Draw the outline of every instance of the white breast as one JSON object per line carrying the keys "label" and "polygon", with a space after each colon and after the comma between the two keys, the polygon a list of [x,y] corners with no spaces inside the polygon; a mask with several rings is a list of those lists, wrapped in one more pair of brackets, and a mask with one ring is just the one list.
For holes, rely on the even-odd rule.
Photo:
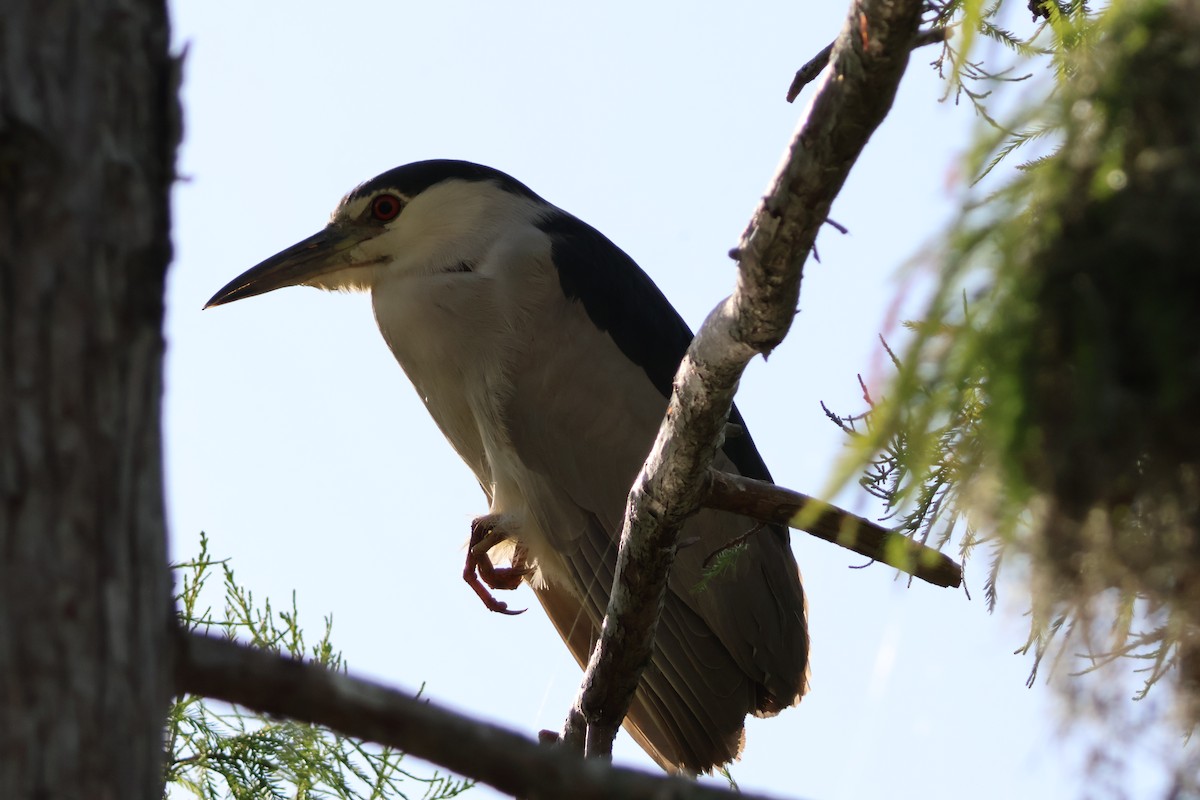
{"label": "white breast", "polygon": [[[372,287],[374,314],[387,344],[414,385],[440,429],[474,473],[490,499],[490,511],[511,521],[505,531],[530,554],[538,569],[551,579],[562,570],[528,506],[526,486],[538,477],[530,474],[513,448],[503,421],[503,407],[511,391],[514,371],[522,369],[531,351],[529,318],[543,302],[563,302],[550,257],[550,240],[533,226],[520,225],[516,236],[495,238],[483,254],[466,262],[470,271],[421,272],[408,271],[385,274]],[[504,560],[510,553],[502,546],[492,550],[494,560]]]}

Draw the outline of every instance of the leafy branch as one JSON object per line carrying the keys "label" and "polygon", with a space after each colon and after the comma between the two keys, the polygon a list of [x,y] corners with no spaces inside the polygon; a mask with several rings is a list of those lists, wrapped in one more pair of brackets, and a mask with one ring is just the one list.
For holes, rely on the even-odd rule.
{"label": "leafy branch", "polygon": [[[1052,83],[1029,87],[1005,117],[1014,121],[984,134],[969,160],[969,174],[982,178],[1021,148],[1037,142],[1049,151],[994,179],[1000,188],[973,189],[937,256],[942,271],[926,312],[901,357],[885,398],[868,402],[868,415],[829,416],[856,438],[866,483],[915,539],[939,546],[950,544],[956,522],[970,521],[958,542],[964,557],[984,543],[993,553],[987,580],[988,608],[994,605],[1000,566],[1018,559],[1029,566],[1030,636],[1018,652],[1033,655],[1032,681],[1045,660],[1070,663],[1077,680],[1129,662],[1143,681],[1134,698],[1165,682],[1186,729],[1200,723],[1200,439],[1195,422],[1200,404],[1200,309],[1195,254],[1200,247],[1200,105],[1192,88],[1200,81],[1200,12],[1194,3],[1130,0],[1093,17],[1083,3],[1037,5]],[[999,7],[965,2],[944,7],[961,17],[962,36],[945,63],[971,81],[970,38]],[[994,73],[972,100],[985,100],[999,79]],[[1013,45],[1003,30],[989,37]]]}
{"label": "leafy branch", "polygon": [[[370,745],[314,725],[285,720],[211,701],[192,693],[175,698],[167,722],[166,781],[203,800],[283,798],[302,800],[331,797],[341,800],[383,800],[408,797],[415,786],[424,800],[443,800],[456,796],[471,786],[471,782],[435,772],[432,776],[419,776],[402,768],[404,754],[390,747]],[[275,611],[268,599],[258,605],[251,591],[238,584],[228,560],[210,556],[208,537],[201,533],[199,554],[194,559],[173,565],[182,585],[176,597],[179,625],[186,632],[206,633],[219,632],[229,639],[239,639],[263,651],[290,656],[338,672],[345,672],[346,664],[331,642],[332,618],[326,618],[321,638],[310,646],[306,644],[294,595],[288,610]],[[222,579],[224,602],[223,612],[218,616],[203,601],[205,586],[215,573]]]}

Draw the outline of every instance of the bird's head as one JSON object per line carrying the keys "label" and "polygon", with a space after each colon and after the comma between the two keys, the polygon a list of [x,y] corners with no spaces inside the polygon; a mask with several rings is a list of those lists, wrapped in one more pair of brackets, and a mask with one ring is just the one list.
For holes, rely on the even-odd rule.
{"label": "bird's head", "polygon": [[468,269],[484,255],[506,225],[533,220],[550,207],[527,187],[502,172],[466,161],[437,160],[417,162],[394,169],[356,187],[339,202],[325,228],[262,262],[232,280],[208,301],[206,308],[258,295],[286,286],[305,285],[330,290],[370,290],[385,276],[419,275]]}

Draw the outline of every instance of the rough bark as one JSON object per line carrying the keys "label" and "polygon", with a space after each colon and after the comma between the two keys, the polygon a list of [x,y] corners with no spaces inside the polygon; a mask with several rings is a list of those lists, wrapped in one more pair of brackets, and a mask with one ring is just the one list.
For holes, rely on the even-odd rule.
{"label": "rough bark", "polygon": [[717,448],[741,373],[754,355],[770,353],[788,331],[797,305],[803,265],[832,203],[871,134],[888,113],[917,31],[922,7],[920,0],[854,0],[831,55],[831,68],[765,197],[755,212],[737,250],[738,272],[736,291],[710,314],[694,339],[676,377],[673,395],[653,449],[635,482],[627,506],[614,583],[600,639],[594,649],[576,701],[564,725],[562,740],[592,756],[606,757],[648,660],[681,525],[701,504],[708,469]]}
{"label": "rough bark", "polygon": [[265,712],[326,726],[350,736],[389,745],[521,798],[546,798],[650,800],[767,800],[764,796],[745,794],[684,779],[617,767],[595,760],[585,760],[563,746],[538,742],[507,729],[461,715],[403,692],[223,639],[181,632],[178,639],[177,682],[182,690],[224,700]]}
{"label": "rough bark", "polygon": [[[828,64],[835,44],[831,42],[797,71],[786,95],[786,101],[792,104],[806,86],[818,77]],[[913,50],[937,43],[944,43],[948,38],[951,31],[946,28],[936,28],[919,32],[914,38],[911,45]]]}
{"label": "rough bark", "polygon": [[168,202],[179,117],[165,6],[160,0],[8,0],[0,17],[0,798],[159,798],[162,793],[162,727],[171,690],[168,640],[170,605],[162,492],[160,420],[164,275],[170,255]]}

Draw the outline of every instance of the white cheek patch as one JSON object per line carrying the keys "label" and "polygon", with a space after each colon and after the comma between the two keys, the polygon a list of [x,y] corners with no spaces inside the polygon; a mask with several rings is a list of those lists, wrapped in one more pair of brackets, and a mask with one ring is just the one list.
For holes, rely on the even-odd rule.
{"label": "white cheek patch", "polygon": [[[426,189],[416,196],[408,197],[394,189],[383,188],[364,195],[356,195],[357,189],[345,197],[334,211],[331,225],[371,229],[369,236],[341,254],[342,264],[330,273],[312,278],[307,284],[324,289],[348,291],[370,290],[384,278],[414,277],[454,271],[470,271],[486,264],[498,240],[504,240],[545,212],[545,206],[528,198],[512,194],[491,183],[450,180]],[[369,220],[372,204],[382,195],[393,195],[405,205],[395,218],[385,223]]]}

